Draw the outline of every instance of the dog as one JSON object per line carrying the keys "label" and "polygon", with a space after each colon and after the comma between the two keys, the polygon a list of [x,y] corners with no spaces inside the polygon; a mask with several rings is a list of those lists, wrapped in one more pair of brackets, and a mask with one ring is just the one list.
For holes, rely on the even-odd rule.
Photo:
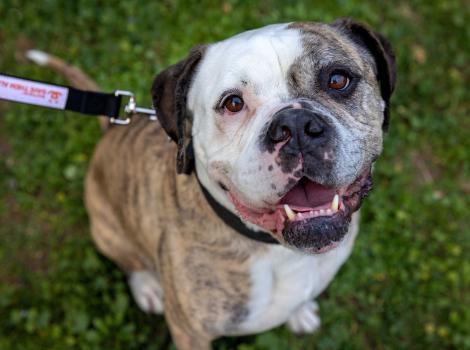
{"label": "dog", "polygon": [[86,177],[85,203],[90,219],[92,236],[99,250],[126,272],[131,290],[137,304],[145,312],[165,315],[173,339],[178,349],[210,349],[212,341],[218,337],[254,334],[285,324],[295,333],[312,333],[319,327],[318,306],[314,300],[327,286],[350,253],[359,228],[359,206],[372,187],[371,169],[382,151],[383,136],[389,124],[389,101],[395,86],[395,60],[391,45],[383,36],[350,19],[341,19],[329,24],[304,22],[271,25],[242,33],[217,43],[194,47],[185,59],[157,74],[151,92],[159,123],[136,117],[128,127],[112,126],[104,135],[97,147]]}

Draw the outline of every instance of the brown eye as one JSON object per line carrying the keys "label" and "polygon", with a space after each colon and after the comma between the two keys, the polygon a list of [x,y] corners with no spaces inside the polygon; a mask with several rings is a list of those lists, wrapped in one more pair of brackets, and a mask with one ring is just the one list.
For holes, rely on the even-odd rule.
{"label": "brown eye", "polygon": [[236,95],[229,95],[225,100],[223,104],[224,108],[230,112],[235,113],[236,113],[242,110],[244,106],[244,102],[242,98]]}
{"label": "brown eye", "polygon": [[336,90],[343,90],[347,88],[349,86],[350,80],[348,76],[342,73],[334,73],[330,76],[328,84],[328,88]]}

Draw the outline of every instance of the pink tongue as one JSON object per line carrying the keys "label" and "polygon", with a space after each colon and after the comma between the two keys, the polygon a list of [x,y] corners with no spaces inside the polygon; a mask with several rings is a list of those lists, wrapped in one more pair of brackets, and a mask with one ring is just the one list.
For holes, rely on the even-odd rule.
{"label": "pink tongue", "polygon": [[331,202],[335,194],[335,190],[330,188],[325,187],[317,183],[311,181],[305,178],[302,178],[297,185],[288,192],[282,199],[280,204],[289,204],[290,206],[294,206],[312,208],[320,206],[327,203]]}

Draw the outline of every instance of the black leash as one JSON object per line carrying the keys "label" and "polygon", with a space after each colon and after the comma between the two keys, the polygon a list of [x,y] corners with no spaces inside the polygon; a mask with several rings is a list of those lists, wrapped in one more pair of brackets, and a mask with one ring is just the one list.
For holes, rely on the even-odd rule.
{"label": "black leash", "polygon": [[[71,111],[89,115],[103,115],[109,117],[111,123],[122,125],[129,125],[131,116],[135,114],[145,114],[152,120],[157,120],[156,111],[152,109],[137,107],[133,92],[120,90],[110,93],[87,91],[74,88],[69,86],[55,85],[35,80],[31,80],[0,73],[0,100],[4,100],[55,109]],[[278,244],[280,243],[267,233],[252,230],[245,225],[240,218],[228,210],[215,200],[199,181],[196,173],[196,178],[209,205],[224,223],[239,233],[251,239],[265,243]],[[124,108],[126,115],[125,119],[120,116],[122,97],[128,97],[128,102]]]}
{"label": "black leash", "polygon": [[[61,110],[66,110],[89,115],[103,115],[109,117],[111,123],[123,125],[129,124],[131,116],[135,114],[143,114],[149,116],[150,119],[157,120],[155,110],[146,108],[137,107],[133,93],[129,91],[117,90],[112,93],[108,93],[88,91],[77,89],[69,86],[55,85],[39,81],[31,80],[0,73],[0,99],[32,105]],[[123,97],[128,97],[128,102],[124,109],[126,116],[125,118],[120,118],[121,104]]]}

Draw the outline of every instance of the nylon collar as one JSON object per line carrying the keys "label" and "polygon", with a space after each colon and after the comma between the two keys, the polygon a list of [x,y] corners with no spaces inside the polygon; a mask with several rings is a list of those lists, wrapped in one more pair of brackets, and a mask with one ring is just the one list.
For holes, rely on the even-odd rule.
{"label": "nylon collar", "polygon": [[211,207],[215,213],[225,224],[233,229],[238,233],[246,237],[259,242],[271,244],[278,244],[280,243],[270,235],[264,232],[252,230],[245,225],[240,218],[227,209],[218,202],[207,190],[201,183],[198,178],[196,173],[197,179],[204,196]]}

